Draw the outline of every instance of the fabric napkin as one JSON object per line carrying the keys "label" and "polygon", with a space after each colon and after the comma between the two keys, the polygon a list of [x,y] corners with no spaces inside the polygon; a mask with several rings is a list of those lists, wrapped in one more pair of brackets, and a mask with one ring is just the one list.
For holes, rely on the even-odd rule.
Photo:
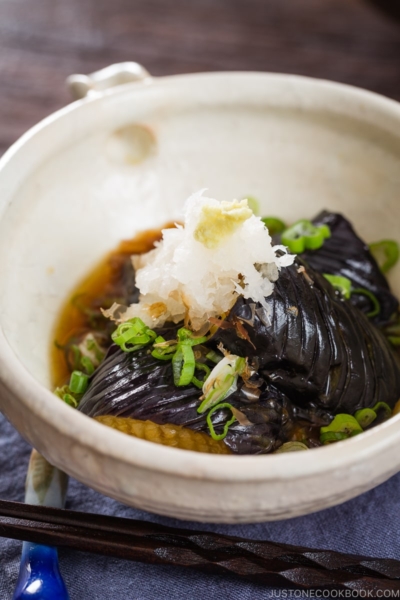
{"label": "fabric napkin", "polygon": [[[289,520],[247,525],[219,525],[192,523],[163,517],[127,507],[92,490],[72,479],[69,487],[67,507],[71,509],[145,520],[172,526],[207,530],[245,537],[381,557],[400,558],[400,513],[399,509],[400,474],[373,490],[339,506],[310,515]],[[294,598],[311,597],[298,590],[284,593],[278,589],[266,588],[239,580],[203,574],[190,569],[165,566],[149,565],[61,549],[59,553],[60,567],[72,600],[170,600],[215,598],[233,600],[260,600],[272,598]],[[0,414],[0,498],[23,502],[25,477],[31,448]],[[0,538],[0,600],[11,600],[17,577],[22,542]]]}

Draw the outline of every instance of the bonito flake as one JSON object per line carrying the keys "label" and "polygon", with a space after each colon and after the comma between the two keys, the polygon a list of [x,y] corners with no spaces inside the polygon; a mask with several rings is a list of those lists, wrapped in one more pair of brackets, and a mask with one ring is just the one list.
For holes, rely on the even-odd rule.
{"label": "bonito flake", "polygon": [[271,294],[280,269],[293,263],[295,255],[288,254],[284,246],[272,246],[272,240],[265,225],[250,209],[246,200],[223,202],[204,197],[202,190],[189,198],[185,205],[184,226],[162,230],[163,237],[153,250],[145,254],[131,257],[136,271],[136,284],[140,291],[139,303],[125,307],[115,304],[103,314],[117,322],[123,322],[134,317],[140,317],[148,327],[160,327],[167,321],[179,322],[183,320],[194,330],[200,329],[210,317],[218,317],[230,310],[239,296],[258,302],[266,308],[265,298]]}

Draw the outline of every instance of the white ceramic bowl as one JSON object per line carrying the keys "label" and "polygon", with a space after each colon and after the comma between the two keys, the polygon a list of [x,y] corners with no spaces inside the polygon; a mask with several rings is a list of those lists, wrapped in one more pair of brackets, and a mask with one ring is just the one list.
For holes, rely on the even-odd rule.
{"label": "white ceramic bowl", "polygon": [[[251,194],[259,199],[264,214],[275,214],[289,220],[314,216],[322,207],[344,212],[354,223],[362,236],[371,241],[385,237],[400,238],[400,105],[377,95],[343,85],[295,76],[257,73],[212,73],[150,79],[89,94],[35,126],[8,151],[0,163],[0,262],[1,285],[0,308],[0,408],[22,435],[52,463],[94,488],[125,503],[162,514],[201,521],[244,522],[286,518],[318,510],[344,501],[384,481],[400,469],[400,415],[351,440],[307,452],[261,456],[214,456],[173,449],[132,438],[98,424],[57,400],[49,389],[49,350],[54,322],[61,305],[71,289],[109,249],[113,248],[119,240],[178,216],[183,202],[191,193],[206,186],[212,196],[224,200]],[[78,91],[88,83],[94,90],[106,87],[110,72],[88,80],[79,77],[72,82]],[[400,295],[400,272],[397,268],[392,275],[393,290]]]}

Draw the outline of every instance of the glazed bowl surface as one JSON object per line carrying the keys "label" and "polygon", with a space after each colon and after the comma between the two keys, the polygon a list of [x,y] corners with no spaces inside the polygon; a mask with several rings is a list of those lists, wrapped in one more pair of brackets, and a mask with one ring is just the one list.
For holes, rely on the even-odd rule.
{"label": "glazed bowl surface", "polygon": [[[168,448],[130,437],[107,428],[63,404],[51,393],[50,350],[55,320],[70,291],[111,248],[137,232],[179,218],[185,198],[204,187],[212,197],[229,200],[250,195],[258,198],[263,214],[275,215],[289,221],[313,217],[321,208],[344,212],[367,242],[387,238],[399,239],[400,205],[400,105],[375,94],[340,84],[294,76],[262,73],[215,73],[152,78],[93,93],[45,119],[21,138],[0,160],[0,270],[2,286],[0,301],[0,409],[26,439],[51,462],[88,485],[127,504],[154,512],[190,520],[218,522],[249,522],[287,518],[321,509],[344,501],[379,484],[400,470],[400,415],[353,439],[307,452],[260,456],[213,456]],[[396,267],[389,278],[396,294],[400,295],[400,267]]]}

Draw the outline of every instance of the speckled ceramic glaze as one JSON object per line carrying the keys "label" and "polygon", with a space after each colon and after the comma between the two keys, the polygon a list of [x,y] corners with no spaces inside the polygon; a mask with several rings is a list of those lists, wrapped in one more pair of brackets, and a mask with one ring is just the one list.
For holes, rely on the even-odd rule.
{"label": "speckled ceramic glaze", "polygon": [[[50,391],[49,350],[55,318],[66,295],[106,252],[141,229],[157,226],[180,215],[183,202],[194,191],[206,187],[212,197],[228,200],[247,195],[258,197],[264,214],[275,214],[289,220],[314,216],[322,207],[344,212],[367,241],[391,237],[399,239],[400,205],[400,105],[372,93],[337,84],[294,76],[256,73],[224,73],[189,75],[153,79],[140,69],[133,76],[143,80],[106,90],[107,78],[73,80],[78,94],[91,90],[89,95],[46,119],[21,138],[0,161],[0,381],[0,408],[25,438],[52,463],[92,487],[133,506],[155,512],[198,521],[245,522],[292,517],[340,503],[380,483],[400,470],[400,415],[353,439],[307,452],[250,457],[204,455],[160,446],[126,436],[96,423],[58,400]],[[400,295],[400,266],[391,275],[394,291]]]}

